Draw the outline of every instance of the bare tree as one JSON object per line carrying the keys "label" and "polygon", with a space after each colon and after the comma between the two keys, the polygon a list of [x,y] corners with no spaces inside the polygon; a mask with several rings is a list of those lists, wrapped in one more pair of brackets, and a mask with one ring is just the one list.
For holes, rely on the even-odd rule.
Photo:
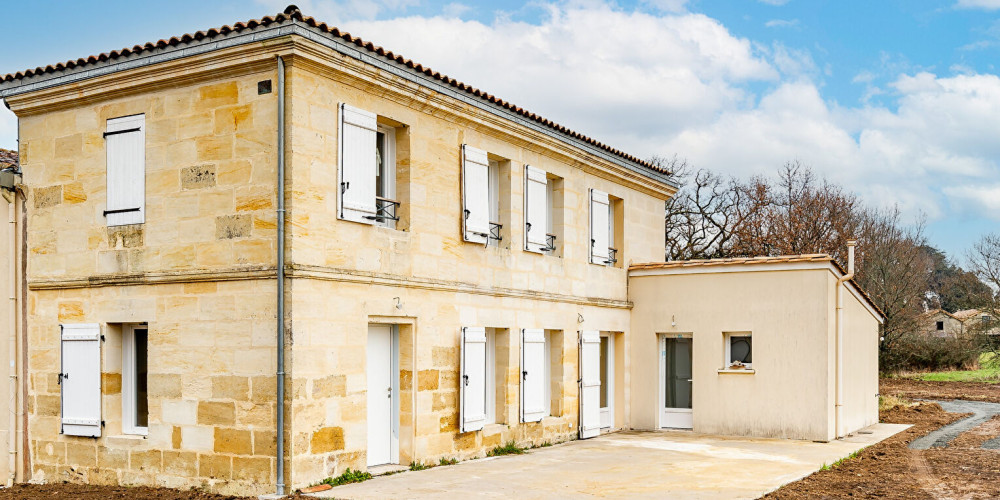
{"label": "bare tree", "polygon": [[668,160],[655,156],[651,161],[670,166],[674,177],[682,186],[678,193],[667,201],[665,207],[665,260],[707,259],[730,256],[732,246],[730,242],[736,229],[743,226],[767,205],[767,198],[755,198],[754,192],[744,189],[735,179],[727,178],[705,169],[694,170],[686,161],[679,161],[676,156]]}
{"label": "bare tree", "polygon": [[932,263],[926,252],[921,248],[924,244],[923,223],[919,222],[913,226],[903,225],[899,209],[883,210],[871,209],[864,212],[860,228],[856,280],[885,314],[885,322],[880,328],[881,337],[880,352],[884,355],[889,353],[902,338],[918,330],[923,297],[928,288]]}
{"label": "bare tree", "polygon": [[[987,298],[983,298],[979,308],[988,313],[994,318],[1000,318],[1000,233],[991,233],[983,236],[972,248],[968,253],[968,259],[971,265],[971,271],[983,282],[991,288],[992,296]],[[991,335],[987,335],[988,345],[995,352],[1000,352],[1000,340]],[[983,333],[997,326],[983,322],[981,329]]]}

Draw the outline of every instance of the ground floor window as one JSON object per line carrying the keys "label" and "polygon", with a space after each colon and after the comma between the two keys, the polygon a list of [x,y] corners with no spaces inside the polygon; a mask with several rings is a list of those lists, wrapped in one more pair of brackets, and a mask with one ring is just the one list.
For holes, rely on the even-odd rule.
{"label": "ground floor window", "polygon": [[726,351],[725,358],[727,368],[752,368],[752,337],[750,332],[734,332],[732,333],[725,333],[725,347]]}
{"label": "ground floor window", "polygon": [[148,370],[148,327],[144,325],[125,325],[122,334],[122,399],[123,433],[132,434],[146,435],[148,427],[148,396],[147,392]]}

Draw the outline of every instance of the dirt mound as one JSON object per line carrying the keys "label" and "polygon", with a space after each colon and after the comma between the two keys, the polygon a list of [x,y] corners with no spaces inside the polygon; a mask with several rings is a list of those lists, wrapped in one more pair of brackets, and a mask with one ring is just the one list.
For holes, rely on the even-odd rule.
{"label": "dirt mound", "polygon": [[[965,418],[966,414],[947,413],[938,404],[924,402],[909,406],[898,406],[882,412],[879,417],[882,422],[912,424],[911,428],[884,441],[863,450],[856,457],[817,472],[798,482],[790,484],[766,496],[767,499],[882,498],[896,499],[983,498],[1000,498],[1000,451],[980,449],[984,441],[1000,435],[1000,420],[993,419],[961,435],[946,447],[926,450],[910,450],[907,445],[910,441],[944,425]],[[941,397],[936,394],[927,393],[927,397]]]}

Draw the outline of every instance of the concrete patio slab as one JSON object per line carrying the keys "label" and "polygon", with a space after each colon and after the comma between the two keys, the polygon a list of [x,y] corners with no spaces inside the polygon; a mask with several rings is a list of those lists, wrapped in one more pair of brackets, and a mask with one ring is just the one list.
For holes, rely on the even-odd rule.
{"label": "concrete patio slab", "polygon": [[785,484],[799,479],[858,450],[883,440],[909,427],[901,424],[877,424],[849,437],[828,443],[775,439],[732,438],[679,431],[649,432],[619,432],[592,439],[532,450],[526,454],[466,461],[456,465],[391,475],[318,493],[313,496],[349,499],[496,498],[540,499],[559,498],[640,498],[715,499],[756,498]]}

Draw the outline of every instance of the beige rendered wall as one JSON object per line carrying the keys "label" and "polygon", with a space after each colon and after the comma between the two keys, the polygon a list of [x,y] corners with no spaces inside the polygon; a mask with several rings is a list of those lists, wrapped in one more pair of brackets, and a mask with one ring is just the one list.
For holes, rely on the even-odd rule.
{"label": "beige rendered wall", "polygon": [[[828,389],[831,383],[828,367],[829,332],[833,311],[829,306],[833,288],[828,285],[829,270],[816,270],[708,273],[656,276],[631,276],[629,297],[634,304],[631,326],[631,428],[658,429],[660,391],[658,334],[692,334],[693,340],[693,431],[715,434],[829,440],[827,408],[832,407]],[[752,331],[754,375],[719,373],[724,357],[723,332]]]}
{"label": "beige rendered wall", "polygon": [[[273,492],[275,447],[275,285],[274,281],[276,94],[257,95],[257,81],[275,78],[273,55],[264,63],[222,68],[207,62],[211,80],[197,74],[198,65],[189,60],[164,83],[140,69],[130,75],[129,85],[93,80],[41,104],[30,96],[9,100],[20,121],[22,165],[28,190],[29,396],[31,470],[27,477],[34,480],[206,487],[217,491],[244,494]],[[58,385],[60,323],[99,323],[107,339],[102,345],[103,436],[97,439],[60,435],[60,389]],[[102,135],[108,118],[144,113],[146,129],[145,224],[108,228],[102,213],[106,204],[106,150]],[[121,434],[121,324],[149,322],[149,438]]]}
{"label": "beige rendered wall", "polygon": [[843,298],[843,333],[844,337],[843,350],[844,354],[843,367],[844,398],[841,417],[842,421],[839,435],[844,435],[865,427],[878,423],[878,373],[879,327],[878,321],[858,298],[846,289]]}

